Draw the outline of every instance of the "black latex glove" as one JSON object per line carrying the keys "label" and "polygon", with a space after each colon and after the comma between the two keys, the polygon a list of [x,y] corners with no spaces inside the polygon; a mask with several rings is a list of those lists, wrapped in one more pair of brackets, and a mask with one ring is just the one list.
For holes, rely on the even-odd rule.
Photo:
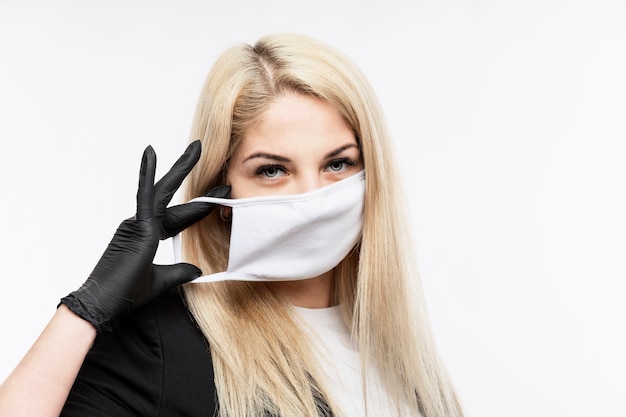
{"label": "black latex glove", "polygon": [[[171,288],[194,279],[201,275],[201,270],[193,265],[185,263],[170,265],[154,265],[153,261],[160,239],[171,237],[209,214],[216,205],[209,203],[199,202],[183,204],[169,208],[166,207],[184,179],[199,159],[201,148],[200,141],[195,141],[189,145],[185,152],[162,179],[155,185],[156,154],[150,145],[144,152],[141,165],[137,198],[137,207],[136,216],[122,222],[101,258],[89,277],[80,288],[62,299],[61,302],[82,318],[93,324],[99,332],[109,328],[109,322],[114,318],[124,315],[145,304],[159,294]],[[230,191],[230,186],[221,186],[210,191],[207,196],[226,197]]]}

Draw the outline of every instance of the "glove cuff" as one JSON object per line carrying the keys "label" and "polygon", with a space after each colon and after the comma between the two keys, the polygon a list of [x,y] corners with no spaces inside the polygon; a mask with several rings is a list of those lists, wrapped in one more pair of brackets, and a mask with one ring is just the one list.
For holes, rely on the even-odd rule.
{"label": "glove cuff", "polygon": [[78,296],[78,292],[74,291],[61,299],[59,305],[63,304],[78,316],[92,324],[95,328],[98,334],[111,330],[109,323],[110,319],[108,315],[93,306],[89,306],[82,302]]}

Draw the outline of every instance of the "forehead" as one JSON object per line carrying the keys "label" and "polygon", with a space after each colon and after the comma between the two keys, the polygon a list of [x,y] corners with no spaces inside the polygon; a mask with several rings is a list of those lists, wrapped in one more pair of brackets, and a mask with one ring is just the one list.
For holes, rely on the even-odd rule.
{"label": "forehead", "polygon": [[352,128],[339,111],[332,105],[316,97],[294,93],[288,93],[275,99],[263,113],[257,122],[244,132],[243,139],[235,154],[261,150],[266,151],[281,149],[286,151],[295,150],[305,151],[312,148],[327,147],[348,143],[356,143],[356,139]]}

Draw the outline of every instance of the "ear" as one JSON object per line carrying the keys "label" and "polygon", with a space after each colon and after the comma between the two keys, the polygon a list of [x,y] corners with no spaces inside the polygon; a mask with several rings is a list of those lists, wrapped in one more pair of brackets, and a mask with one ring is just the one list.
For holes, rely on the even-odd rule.
{"label": "ear", "polygon": [[220,219],[224,222],[228,223],[232,221],[232,208],[230,207],[224,206],[220,206],[219,211]]}

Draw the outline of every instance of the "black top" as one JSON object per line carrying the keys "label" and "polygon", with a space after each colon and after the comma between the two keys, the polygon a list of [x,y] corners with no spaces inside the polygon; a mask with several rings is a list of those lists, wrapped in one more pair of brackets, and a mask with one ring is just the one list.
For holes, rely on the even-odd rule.
{"label": "black top", "polygon": [[99,335],[85,360],[69,395],[61,416],[128,417],[212,416],[217,407],[212,362],[205,338],[191,317],[178,290],[173,290],[163,294],[147,305],[121,320],[112,323],[112,331]]}

